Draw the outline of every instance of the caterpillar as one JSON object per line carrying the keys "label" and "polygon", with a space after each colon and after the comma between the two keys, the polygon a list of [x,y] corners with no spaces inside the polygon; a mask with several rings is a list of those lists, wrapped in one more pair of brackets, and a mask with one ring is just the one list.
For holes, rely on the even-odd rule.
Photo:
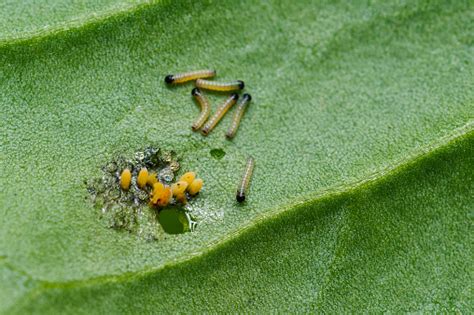
{"label": "caterpillar", "polygon": [[196,87],[208,90],[218,91],[223,92],[236,91],[244,89],[245,85],[243,81],[239,80],[230,82],[219,82],[200,79],[196,80]]}
{"label": "caterpillar", "polygon": [[216,112],[214,114],[204,126],[201,132],[203,135],[207,136],[209,133],[218,123],[229,109],[235,104],[238,99],[238,95],[237,94],[233,94],[221,105],[220,105]]}
{"label": "caterpillar", "polygon": [[215,76],[217,71],[213,70],[199,70],[197,71],[193,71],[182,73],[175,74],[173,75],[171,74],[166,76],[164,80],[167,84],[176,84],[183,83],[201,78],[210,78]]}
{"label": "caterpillar", "polygon": [[192,130],[195,131],[202,127],[202,126],[208,118],[210,114],[210,104],[208,100],[202,93],[198,88],[194,88],[191,93],[195,98],[200,105],[201,107],[201,112],[200,114],[193,123],[192,126]]}
{"label": "caterpillar", "polygon": [[252,99],[250,94],[244,94],[241,99],[237,105],[237,109],[233,117],[233,119],[230,127],[226,133],[226,137],[231,140],[235,135],[237,131],[242,117],[245,111],[247,106],[251,100]]}
{"label": "caterpillar", "polygon": [[236,200],[240,203],[244,202],[246,198],[246,193],[248,189],[252,175],[255,163],[253,158],[249,157],[247,161],[246,167],[240,183],[236,194]]}

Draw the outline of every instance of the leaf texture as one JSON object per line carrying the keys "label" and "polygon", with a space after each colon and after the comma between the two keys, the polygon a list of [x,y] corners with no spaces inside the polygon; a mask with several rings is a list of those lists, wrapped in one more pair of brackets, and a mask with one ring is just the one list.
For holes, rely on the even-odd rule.
{"label": "leaf texture", "polygon": [[[472,159],[473,76],[472,5],[469,1],[356,1],[351,3],[327,1],[216,2],[212,1],[112,2],[103,1],[76,9],[74,1],[68,14],[51,10],[29,24],[27,2],[7,7],[19,12],[18,26],[0,26],[0,100],[2,123],[0,127],[0,279],[0,312],[83,312],[197,311],[268,310],[383,310],[404,311],[469,310],[470,256],[468,214],[472,206]],[[105,162],[120,153],[130,154],[151,144],[179,152],[184,168],[197,171],[205,181],[205,189],[191,211],[199,223],[197,231],[181,235],[162,235],[157,242],[146,242],[133,235],[104,228],[88,198],[83,180],[95,176]],[[223,137],[231,118],[227,117],[206,139],[189,128],[198,111],[190,96],[191,85],[168,89],[162,81],[168,73],[210,67],[218,70],[218,79],[243,79],[253,101],[233,142]],[[244,207],[234,204],[235,187],[248,154],[255,157],[256,167],[248,201]],[[215,148],[226,153],[222,159],[215,159],[209,152]],[[216,105],[223,97],[210,95],[211,102]]]}

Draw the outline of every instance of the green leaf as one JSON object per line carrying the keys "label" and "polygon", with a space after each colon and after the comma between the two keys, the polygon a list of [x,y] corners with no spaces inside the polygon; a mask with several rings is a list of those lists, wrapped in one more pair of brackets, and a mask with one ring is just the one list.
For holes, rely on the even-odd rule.
{"label": "green leaf", "polygon": [[469,245],[471,232],[468,222],[472,219],[472,180],[474,176],[474,132],[466,137],[394,171],[388,176],[342,193],[329,194],[315,202],[308,203],[257,224],[238,238],[219,246],[207,254],[153,273],[94,280],[42,284],[25,299],[18,312],[62,313],[109,313],[214,312],[228,313],[277,310],[281,312],[352,312],[364,310],[371,312],[433,312],[472,311],[469,292],[472,287],[472,249]]}
{"label": "green leaf", "polygon": [[[19,16],[0,25],[0,101],[2,123],[0,127],[1,162],[0,217],[0,313],[194,312],[303,311],[471,311],[472,255],[469,225],[472,213],[474,80],[471,4],[467,0],[438,3],[431,1],[356,2],[312,1],[254,3],[250,1],[235,2],[189,1],[148,3],[92,1],[81,6],[64,2],[71,10],[45,11],[30,23],[27,3],[8,6],[1,16]],[[173,235],[162,233],[156,242],[147,242],[134,235],[105,228],[89,199],[83,180],[96,177],[102,165],[118,154],[130,154],[150,144],[179,152],[184,169],[195,170],[205,181],[205,189],[193,205],[192,214],[199,224],[195,232]],[[216,69],[220,80],[243,79],[253,100],[233,142],[223,138],[230,115],[206,138],[192,132],[190,126],[198,112],[190,96],[191,85],[169,89],[162,81],[167,73],[211,67]],[[256,168],[246,205],[235,205],[235,188],[248,155],[255,156]],[[222,96],[211,95],[213,105],[222,100]]]}

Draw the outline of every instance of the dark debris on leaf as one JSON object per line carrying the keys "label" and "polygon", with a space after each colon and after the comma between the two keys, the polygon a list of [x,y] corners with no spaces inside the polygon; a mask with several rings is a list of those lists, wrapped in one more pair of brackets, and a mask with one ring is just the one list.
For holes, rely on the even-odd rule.
{"label": "dark debris on leaf", "polygon": [[[128,232],[139,235],[147,240],[156,240],[161,229],[157,211],[149,207],[149,198],[151,191],[151,187],[147,186],[143,188],[139,188],[136,182],[137,174],[141,168],[146,167],[149,172],[154,172],[158,175],[158,179],[164,183],[169,184],[175,179],[180,167],[177,155],[174,151],[163,151],[158,148],[152,147],[148,147],[143,150],[137,152],[130,157],[119,156],[101,166],[102,174],[98,177],[85,180],[86,188],[89,193],[95,208],[99,209],[101,217],[107,227]],[[124,168],[130,169],[132,173],[132,181],[129,189],[125,191],[120,188],[120,174]]]}

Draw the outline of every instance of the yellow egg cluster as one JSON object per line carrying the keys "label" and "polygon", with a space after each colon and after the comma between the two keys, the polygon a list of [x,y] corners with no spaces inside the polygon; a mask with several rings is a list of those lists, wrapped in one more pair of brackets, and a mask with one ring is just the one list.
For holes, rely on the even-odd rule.
{"label": "yellow egg cluster", "polygon": [[[159,181],[156,173],[152,172],[149,173],[146,168],[142,168],[138,173],[136,180],[137,186],[141,189],[146,190],[147,186],[151,187],[150,200],[150,206],[164,207],[174,200],[177,203],[186,204],[188,200],[188,196],[191,197],[197,195],[202,188],[203,184],[203,179],[197,178],[195,172],[188,172],[182,175],[177,182],[174,183],[170,186],[164,184]],[[131,184],[132,174],[129,169],[124,169],[121,174],[120,179],[120,185],[123,190],[128,190]]]}
{"label": "yellow egg cluster", "polygon": [[171,200],[172,196],[172,192],[170,187],[165,185],[160,182],[155,182],[157,183],[153,184],[153,188],[150,199],[150,204],[153,206],[164,207],[168,205]]}
{"label": "yellow egg cluster", "polygon": [[203,179],[196,178],[196,174],[193,172],[188,172],[183,174],[177,182],[173,183],[170,187],[164,185],[159,182],[153,186],[153,190],[151,196],[150,203],[155,206],[163,207],[167,205],[171,202],[174,196],[175,201],[182,204],[186,204],[188,199],[187,195],[191,197],[195,196],[202,188],[203,184]]}
{"label": "yellow egg cluster", "polygon": [[171,187],[173,195],[177,201],[184,204],[187,202],[186,193],[191,196],[195,196],[202,189],[203,183],[203,179],[196,178],[196,174],[193,172],[187,172],[181,176],[178,182],[174,183]]}

